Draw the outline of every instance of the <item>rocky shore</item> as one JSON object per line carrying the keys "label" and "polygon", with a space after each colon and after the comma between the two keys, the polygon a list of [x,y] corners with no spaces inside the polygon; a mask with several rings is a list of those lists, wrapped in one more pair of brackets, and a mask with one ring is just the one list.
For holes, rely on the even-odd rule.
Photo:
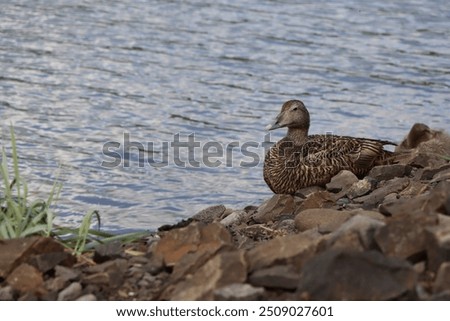
{"label": "rocky shore", "polygon": [[363,180],[346,171],[339,172],[325,188],[311,187],[301,190],[295,195],[275,195],[260,205],[234,210],[221,205],[211,207],[174,226],[165,226],[152,236],[131,244],[114,243],[98,246],[94,253],[76,258],[56,240],[37,237],[0,241],[0,300],[348,300],[450,300],[450,163],[444,158],[419,155],[398,164],[374,167]]}

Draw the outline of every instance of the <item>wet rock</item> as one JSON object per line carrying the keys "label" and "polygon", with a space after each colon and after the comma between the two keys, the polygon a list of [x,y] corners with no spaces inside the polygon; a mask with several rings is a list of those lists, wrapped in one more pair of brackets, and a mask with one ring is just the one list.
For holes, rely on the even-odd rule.
{"label": "wet rock", "polygon": [[257,245],[256,247],[247,251],[246,256],[250,272],[277,264],[292,264],[298,267],[302,265],[306,260],[313,256],[318,244],[322,238],[317,232],[311,230],[300,234],[288,235],[283,237],[279,237]]}
{"label": "wet rock", "polygon": [[195,221],[201,222],[205,224],[207,224],[211,223],[216,220],[219,220],[221,216],[225,213],[226,209],[227,208],[223,205],[215,205],[217,206],[212,206],[202,210],[193,216],[192,219]]}
{"label": "wet rock", "polygon": [[214,300],[237,301],[251,301],[258,300],[262,298],[264,294],[264,288],[260,287],[255,287],[249,284],[234,283],[214,290]]}
{"label": "wet rock", "polygon": [[296,289],[298,284],[299,278],[299,272],[294,269],[291,265],[276,265],[271,267],[258,270],[253,273],[249,276],[249,283],[255,286],[260,286],[268,288],[275,288],[279,289],[292,290]]}
{"label": "wet rock", "polygon": [[422,213],[426,214],[435,213],[439,213],[447,215],[450,215],[450,182],[442,181],[436,185],[436,186],[430,193],[415,197],[414,199],[401,199],[395,202],[384,204],[379,209],[381,213],[387,215],[413,214],[418,214]]}
{"label": "wet rock", "polygon": [[438,293],[446,291],[450,291],[450,262],[445,262],[440,265],[433,287],[433,291],[434,293]]}
{"label": "wet rock", "polygon": [[309,195],[298,207],[296,211],[296,214],[307,209],[318,208],[328,208],[332,207],[335,203],[335,195],[329,192],[325,191],[319,191]]}
{"label": "wet rock", "polygon": [[387,218],[386,225],[378,229],[375,234],[375,239],[382,252],[388,256],[393,256],[409,260],[414,263],[419,261],[425,259],[426,241],[425,228],[429,226],[433,226],[437,225],[438,221],[437,215],[428,215],[424,214],[420,215],[410,215],[405,214]]}
{"label": "wet rock", "polygon": [[[243,251],[220,252],[208,261],[193,274],[188,278],[176,284],[170,296],[171,300],[189,300],[212,299],[214,290],[221,287],[235,283],[241,283],[245,281],[247,274],[247,266],[245,260]],[[169,297],[164,297],[168,294],[167,292],[163,295],[163,299]]]}
{"label": "wet rock", "polygon": [[66,288],[59,293],[57,299],[59,301],[65,301],[74,300],[80,296],[82,291],[82,287],[80,283],[76,282],[75,282],[73,283],[72,283]]}
{"label": "wet rock", "polygon": [[340,211],[332,209],[322,209],[311,209],[305,210],[297,214],[295,218],[295,223],[296,227],[299,231],[303,231],[314,228],[318,228],[322,232],[330,232],[338,228],[341,224],[347,220],[352,216],[349,211]]}
{"label": "wet rock", "polygon": [[370,250],[375,248],[374,234],[376,230],[384,225],[384,223],[378,219],[370,218],[372,217],[358,214],[354,216],[341,225],[340,227],[329,235],[326,240],[326,248],[343,249],[357,251]]}
{"label": "wet rock", "polygon": [[397,177],[401,177],[409,175],[411,171],[411,170],[410,166],[406,165],[398,164],[393,164],[391,165],[386,165],[376,166],[371,169],[367,176],[371,177],[377,180],[377,181],[390,180]]}
{"label": "wet rock", "polygon": [[122,243],[117,241],[118,242],[109,242],[104,244],[100,244],[96,246],[93,260],[97,263],[102,263],[109,260],[115,259],[120,257],[122,252]]}
{"label": "wet rock", "polygon": [[220,221],[221,224],[225,226],[236,225],[240,224],[241,222],[247,218],[247,213],[244,211],[235,211],[233,212]]}
{"label": "wet rock", "polygon": [[381,203],[384,199],[386,195],[399,192],[405,189],[409,185],[410,179],[406,177],[396,178],[388,181],[370,194],[368,195],[356,198],[353,201],[357,203],[363,203],[363,208],[374,208]]}
{"label": "wet rock", "polygon": [[365,177],[365,178],[356,182],[350,186],[346,193],[349,199],[353,199],[367,194],[375,189],[377,184],[377,180],[373,178],[369,177]]}
{"label": "wet rock", "polygon": [[352,252],[329,250],[318,255],[306,263],[302,271],[297,292],[300,297],[315,300],[392,300],[413,292],[417,276],[412,266],[405,261],[395,258],[388,258],[375,251],[363,252]]}
{"label": "wet rock", "polygon": [[347,170],[343,170],[336,175],[332,177],[330,182],[326,185],[326,189],[330,192],[336,193],[347,190],[347,189],[355,183],[359,181],[356,175],[351,172]]}
{"label": "wet rock", "polygon": [[43,287],[44,281],[41,273],[35,267],[25,263],[22,263],[10,273],[6,280],[8,284],[12,286],[12,288],[18,291],[23,293],[30,292],[34,294],[41,294],[46,292]]}
{"label": "wet rock", "polygon": [[253,217],[254,221],[258,223],[266,223],[272,221],[274,221],[281,216],[289,216],[294,214],[295,208],[295,204],[293,195],[283,194],[275,194],[272,198],[265,202],[259,207],[257,211]]}
{"label": "wet rock", "polygon": [[10,286],[5,286],[7,287],[0,288],[0,301],[10,301],[14,299],[14,291],[12,287]]}
{"label": "wet rock", "polygon": [[450,224],[441,224],[437,226],[429,227],[425,228],[426,242],[426,247],[428,262],[428,269],[431,271],[437,272],[442,263],[450,260]]}
{"label": "wet rock", "polygon": [[97,297],[93,294],[86,294],[84,295],[83,295],[76,299],[76,301],[97,301]]}
{"label": "wet rock", "polygon": [[204,225],[199,223],[192,223],[186,227],[170,231],[165,235],[161,239],[156,246],[155,251],[155,255],[159,255],[163,258],[165,265],[172,266],[181,260],[182,257],[188,253],[203,252],[215,253],[219,249],[227,246],[231,246],[232,242],[231,236],[226,228],[221,223],[212,223],[208,225]]}

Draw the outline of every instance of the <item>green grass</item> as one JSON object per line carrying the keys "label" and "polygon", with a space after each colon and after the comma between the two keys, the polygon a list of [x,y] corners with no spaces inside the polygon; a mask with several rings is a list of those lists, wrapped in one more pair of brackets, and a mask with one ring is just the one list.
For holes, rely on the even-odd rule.
{"label": "green grass", "polygon": [[30,201],[27,184],[20,174],[16,141],[12,125],[10,131],[11,139],[11,147],[12,169],[8,167],[8,159],[5,147],[2,147],[0,171],[1,179],[0,210],[0,239],[7,239],[25,237],[33,235],[50,236],[58,239],[67,247],[73,250],[74,253],[78,255],[93,248],[98,244],[115,241],[128,242],[135,241],[144,236],[150,234],[147,232],[141,232],[116,235],[96,230],[90,228],[95,218],[100,228],[100,213],[96,210],[90,210],[84,217],[81,224],[78,228],[74,228],[58,226],[54,224],[55,215],[51,208],[54,203],[59,196],[62,186],[56,179],[46,200],[41,199]]}

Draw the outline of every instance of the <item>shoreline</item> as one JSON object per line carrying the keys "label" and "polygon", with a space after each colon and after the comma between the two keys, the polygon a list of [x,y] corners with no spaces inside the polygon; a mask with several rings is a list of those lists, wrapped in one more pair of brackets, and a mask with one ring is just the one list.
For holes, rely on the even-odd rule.
{"label": "shoreline", "polygon": [[149,236],[129,244],[118,242],[101,245],[91,252],[75,257],[54,239],[39,237],[0,241],[0,300],[450,300],[450,164],[447,160],[425,155],[419,155],[401,164],[375,166],[366,177],[359,179],[349,171],[342,171],[324,188],[314,186],[303,189],[294,195],[275,195],[258,206],[250,206],[236,210],[220,205],[209,207],[176,224],[163,226]]}

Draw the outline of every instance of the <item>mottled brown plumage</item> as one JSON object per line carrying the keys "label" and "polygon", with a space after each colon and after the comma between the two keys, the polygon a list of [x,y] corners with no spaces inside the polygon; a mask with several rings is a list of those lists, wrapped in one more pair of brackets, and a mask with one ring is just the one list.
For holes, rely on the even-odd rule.
{"label": "mottled brown plumage", "polygon": [[279,194],[293,194],[301,188],[315,185],[322,186],[329,182],[331,178],[342,170],[349,170],[359,176],[365,175],[373,166],[383,163],[393,154],[382,147],[388,144],[395,145],[394,143],[372,139],[350,137],[346,136],[326,135],[308,135],[310,123],[309,113],[303,103],[298,100],[292,100],[283,104],[281,111],[277,117],[275,123],[267,129],[271,130],[284,127],[288,128],[287,135],[273,146],[266,155],[264,166],[264,179],[273,192]]}

